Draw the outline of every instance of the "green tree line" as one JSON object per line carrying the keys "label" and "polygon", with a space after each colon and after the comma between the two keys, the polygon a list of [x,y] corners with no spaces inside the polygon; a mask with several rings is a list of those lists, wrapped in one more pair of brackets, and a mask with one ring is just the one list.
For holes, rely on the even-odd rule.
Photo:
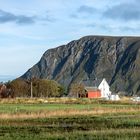
{"label": "green tree line", "polygon": [[[59,84],[55,81],[54,80],[38,79],[34,78],[30,80],[17,79],[10,82],[6,83],[7,89],[10,89],[7,91],[10,91],[9,95],[12,95],[12,97],[31,97],[31,91],[32,93],[32,97],[60,97],[64,95],[65,94],[65,90],[64,87]],[[32,92],[31,90],[32,88]]]}

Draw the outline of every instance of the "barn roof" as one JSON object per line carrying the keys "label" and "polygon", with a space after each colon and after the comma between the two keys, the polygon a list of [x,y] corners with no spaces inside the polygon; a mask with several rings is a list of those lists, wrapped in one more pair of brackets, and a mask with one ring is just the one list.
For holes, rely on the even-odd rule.
{"label": "barn roof", "polygon": [[100,90],[96,87],[85,87],[85,90],[88,91],[98,91]]}

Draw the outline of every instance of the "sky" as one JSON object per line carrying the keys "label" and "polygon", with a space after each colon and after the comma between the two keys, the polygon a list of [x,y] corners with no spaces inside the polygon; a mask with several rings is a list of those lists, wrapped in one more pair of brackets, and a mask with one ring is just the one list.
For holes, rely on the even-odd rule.
{"label": "sky", "polygon": [[38,62],[45,51],[51,48],[59,46],[88,35],[95,35],[126,36],[140,36],[140,0],[76,0],[0,0],[0,66],[0,79],[5,76],[14,78],[20,76],[25,73],[28,69]]}

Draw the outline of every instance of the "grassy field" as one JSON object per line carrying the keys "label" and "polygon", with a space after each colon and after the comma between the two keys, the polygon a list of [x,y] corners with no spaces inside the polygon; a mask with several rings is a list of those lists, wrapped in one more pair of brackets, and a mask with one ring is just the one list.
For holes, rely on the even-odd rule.
{"label": "grassy field", "polygon": [[0,140],[37,140],[42,139],[44,140],[49,139],[76,140],[74,139],[81,140],[108,140],[108,139],[112,140],[116,139],[117,140],[139,140],[140,136],[140,104],[129,102],[107,102],[98,100],[76,99],[65,99],[65,101],[61,99],[51,99],[46,101],[39,99],[31,99],[33,100],[25,99],[15,99],[13,100],[0,100]]}

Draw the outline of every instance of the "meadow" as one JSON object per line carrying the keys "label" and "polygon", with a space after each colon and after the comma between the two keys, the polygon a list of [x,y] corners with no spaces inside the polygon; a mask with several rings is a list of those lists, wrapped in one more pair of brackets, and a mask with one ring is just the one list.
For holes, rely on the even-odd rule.
{"label": "meadow", "polygon": [[53,140],[57,139],[68,140],[87,140],[85,139],[92,140],[115,140],[113,139],[120,140],[139,140],[140,136],[140,104],[128,101],[114,102],[105,101],[101,100],[81,99],[72,99],[66,98],[68,99],[9,99],[11,100],[6,99],[0,100],[0,140],[34,140],[45,139],[43,140],[49,139]]}

